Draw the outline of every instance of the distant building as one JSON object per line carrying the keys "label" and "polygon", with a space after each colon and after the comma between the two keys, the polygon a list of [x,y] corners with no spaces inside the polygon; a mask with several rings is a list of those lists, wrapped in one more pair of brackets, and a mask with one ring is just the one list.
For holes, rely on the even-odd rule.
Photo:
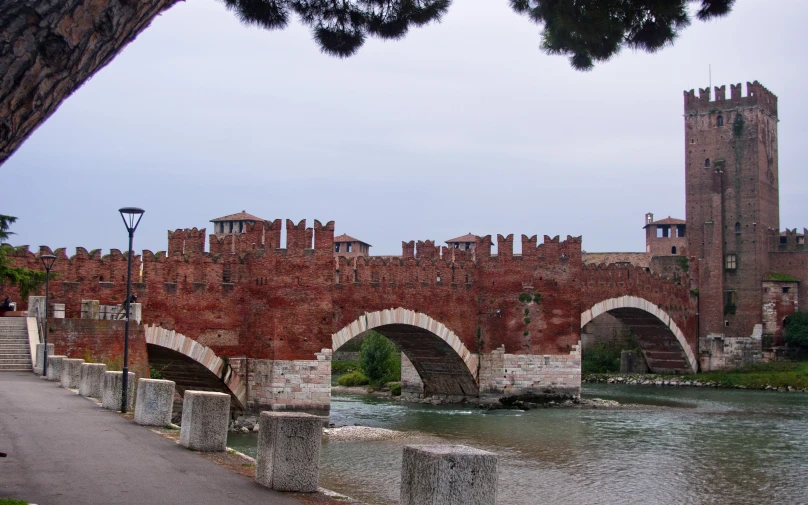
{"label": "distant building", "polygon": [[686,221],[670,217],[658,221],[654,221],[652,212],[645,215],[646,245],[646,252],[650,253],[654,256],[663,256],[674,255],[685,256],[687,243],[686,234]]}
{"label": "distant building", "polygon": [[248,213],[243,210],[241,212],[211,220],[214,226],[213,233],[218,237],[230,234],[243,234],[247,229],[247,224],[253,225],[257,222],[263,222],[264,220]]}
{"label": "distant building", "polygon": [[348,257],[369,256],[369,250],[371,245],[358,239],[352,237],[345,234],[343,234],[334,238],[334,255],[337,256]]}
{"label": "distant building", "polygon": [[450,249],[451,248],[465,250],[473,252],[476,250],[476,242],[479,237],[469,232],[468,234],[452,239],[446,241]]}

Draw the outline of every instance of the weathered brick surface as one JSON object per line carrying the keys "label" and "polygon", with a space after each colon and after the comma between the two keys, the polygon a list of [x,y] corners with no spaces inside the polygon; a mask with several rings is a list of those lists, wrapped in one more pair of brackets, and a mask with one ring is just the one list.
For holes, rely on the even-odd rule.
{"label": "weathered brick surface", "polygon": [[[124,341],[124,321],[93,320],[79,319],[49,319],[49,325],[51,329],[48,338],[48,342],[53,344],[56,355],[64,355],[69,358],[90,360],[94,362],[107,364],[107,370],[119,370],[123,363]],[[130,321],[129,336],[129,371],[136,373],[139,378],[149,378],[148,359],[143,326]]]}

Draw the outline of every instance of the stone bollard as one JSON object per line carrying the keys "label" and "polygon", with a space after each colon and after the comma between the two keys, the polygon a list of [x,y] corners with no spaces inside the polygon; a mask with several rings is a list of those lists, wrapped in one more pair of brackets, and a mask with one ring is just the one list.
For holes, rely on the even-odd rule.
{"label": "stone bollard", "polygon": [[81,366],[85,361],[82,359],[77,359],[65,358],[62,362],[61,387],[72,389],[76,389],[79,387],[81,375]]}
{"label": "stone bollard", "polygon": [[175,386],[174,381],[150,379],[138,379],[137,400],[135,408],[134,419],[137,424],[149,426],[166,426],[171,424]]}
{"label": "stone bollard", "polygon": [[[106,371],[103,375],[103,388],[102,407],[109,410],[120,411],[121,405],[123,371]],[[134,403],[135,379],[135,375],[132,371],[128,373],[127,411],[131,412]]]}
{"label": "stone bollard", "polygon": [[319,464],[322,433],[322,421],[320,417],[303,413],[287,412],[265,412],[260,413],[255,479],[261,485],[280,491],[303,492],[317,492],[319,485]]}
{"label": "stone bollard", "polygon": [[400,505],[419,505],[427,503],[439,503],[445,505],[495,505],[497,490],[497,472],[498,456],[492,453],[460,445],[439,445],[433,446],[418,445],[405,447],[403,453],[401,484]]}
{"label": "stone bollard", "polygon": [[183,398],[183,404],[180,439],[180,444],[187,448],[199,451],[224,452],[226,448],[230,406],[230,395],[224,393],[196,391],[186,391]]}
{"label": "stone bollard", "polygon": [[[45,344],[41,343],[37,343],[36,348],[36,361],[34,367],[34,372],[38,375],[42,375],[43,373],[44,354],[45,348]],[[54,348],[54,344],[47,344],[48,351],[47,354],[49,357],[55,354]]]}
{"label": "stone bollard", "polygon": [[62,355],[50,355],[49,353],[47,360],[48,365],[46,379],[50,381],[61,381],[62,370],[63,366],[63,360],[67,358],[66,356]]}
{"label": "stone bollard", "polygon": [[81,371],[79,389],[79,394],[84,397],[99,398],[103,397],[103,378],[106,371],[106,365],[97,363],[85,363],[81,365]]}

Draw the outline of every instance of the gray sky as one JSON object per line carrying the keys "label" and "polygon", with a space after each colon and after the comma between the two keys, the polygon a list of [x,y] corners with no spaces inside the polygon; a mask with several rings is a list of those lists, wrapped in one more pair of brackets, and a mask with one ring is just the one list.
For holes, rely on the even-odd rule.
{"label": "gray sky", "polygon": [[467,233],[515,235],[515,252],[521,250],[519,235],[583,235],[587,251],[644,251],[643,216],[648,210],[658,217],[684,217],[683,90],[708,86],[708,64],[712,64],[712,85],[758,80],[779,97],[779,128],[781,227],[808,227],[804,162],[808,157],[808,102],[804,88],[804,43],[800,42],[808,16],[808,2],[796,0],[739,0],[731,16],[711,23],[694,22],[673,46],[653,55],[628,51],[587,73],[575,72],[564,57],[547,56],[539,50],[539,27],[516,15],[505,0],[457,0],[441,23],[412,31],[401,41],[369,40],[356,56],[342,60],[321,54],[307,29],[296,22],[282,32],[243,27],[220,3],[212,0],[188,0],[164,14],[105,69],[72,96],[0,169],[0,177],[20,179],[36,188],[3,192],[0,213],[19,216],[12,243],[69,248],[127,248],[127,235],[116,209],[136,205],[147,210],[135,239],[135,249],[165,250],[167,229],[210,226],[209,219],[244,210],[266,219],[336,220],[336,230],[372,243],[372,254],[401,254],[401,240],[444,240]]}

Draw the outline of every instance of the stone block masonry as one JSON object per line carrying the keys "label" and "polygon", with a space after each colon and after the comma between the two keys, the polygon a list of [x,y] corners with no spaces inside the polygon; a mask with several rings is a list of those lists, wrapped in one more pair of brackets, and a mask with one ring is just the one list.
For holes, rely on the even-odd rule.
{"label": "stone block masonry", "polygon": [[319,485],[319,465],[322,436],[322,418],[303,413],[278,412],[262,412],[259,421],[259,435],[256,462],[255,480],[259,484],[278,491],[304,492],[317,492]]}
{"label": "stone block masonry", "polygon": [[67,357],[63,355],[49,355],[47,359],[48,361],[47,372],[46,379],[50,381],[61,381],[61,378],[63,366],[63,362]]}
{"label": "stone block masonry", "polygon": [[81,365],[81,372],[79,388],[79,393],[81,396],[101,399],[103,395],[103,378],[106,371],[106,365],[95,363],[85,363]]}
{"label": "stone block masonry", "polygon": [[482,356],[480,372],[480,397],[497,398],[504,396],[535,395],[559,395],[580,396],[581,378],[581,356],[580,345],[574,345],[569,354],[553,355],[518,355],[506,353],[503,347]]}
{"label": "stone block masonry", "polygon": [[180,438],[180,444],[187,448],[199,451],[222,452],[226,450],[227,435],[230,407],[230,395],[222,393],[197,391],[186,391],[183,400],[183,408]]}
{"label": "stone block masonry", "polygon": [[62,362],[61,386],[65,388],[76,389],[79,387],[81,378],[81,367],[84,363],[84,359],[77,359],[65,358]]}
{"label": "stone block masonry", "polygon": [[151,379],[139,379],[137,389],[137,399],[134,416],[134,419],[137,424],[148,426],[167,426],[171,423],[171,419],[175,388],[175,383],[171,381]]}
{"label": "stone block masonry", "polygon": [[497,493],[497,475],[498,457],[492,453],[460,445],[428,446],[406,446],[403,453],[400,504],[407,505],[440,504],[445,505],[495,505]]}
{"label": "stone block masonry", "polygon": [[[117,371],[105,371],[103,381],[102,407],[109,410],[120,411],[122,400],[122,386],[123,372]],[[136,378],[134,373],[129,372],[128,381],[127,404],[127,411],[131,411],[135,397],[135,386]]]}

